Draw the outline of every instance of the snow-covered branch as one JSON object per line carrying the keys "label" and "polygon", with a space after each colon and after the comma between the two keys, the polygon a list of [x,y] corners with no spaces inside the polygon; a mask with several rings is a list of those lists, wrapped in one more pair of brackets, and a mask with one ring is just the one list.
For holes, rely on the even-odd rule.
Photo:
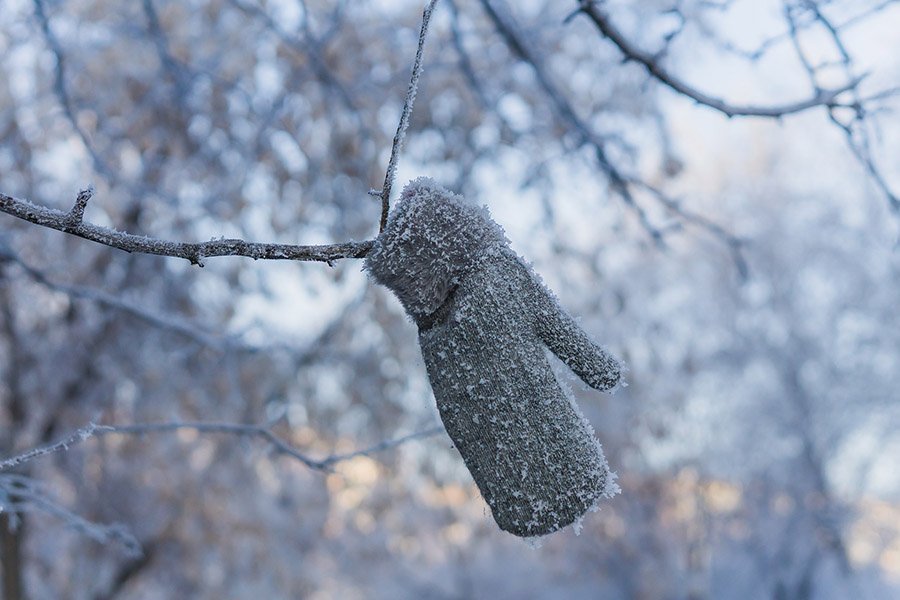
{"label": "snow-covered branch", "polygon": [[291,445],[267,426],[250,424],[175,421],[160,423],[142,423],[127,425],[101,425],[90,423],[57,442],[36,448],[0,461],[0,472],[20,466],[35,459],[67,450],[71,447],[91,438],[114,434],[127,435],[140,435],[190,430],[205,434],[223,434],[258,438],[268,443],[275,452],[297,460],[313,470],[328,471],[336,464],[360,456],[366,456],[397,447],[411,441],[436,435],[444,431],[442,427],[437,426],[378,443],[374,445],[347,453],[333,454],[320,458],[314,458]]}
{"label": "snow-covered branch", "polygon": [[587,16],[595,25],[602,35],[611,41],[621,52],[625,59],[642,65],[652,77],[676,92],[729,117],[744,116],[779,118],[822,106],[829,106],[835,103],[840,95],[857,87],[863,78],[856,77],[837,87],[828,89],[818,87],[810,97],[800,101],[771,105],[745,105],[733,104],[704,92],[686,82],[665,68],[659,61],[659,55],[641,49],[613,24],[610,16],[593,0],[580,0],[579,12]]}
{"label": "snow-covered branch", "polygon": [[193,264],[202,266],[205,258],[223,256],[241,256],[255,259],[312,261],[329,263],[346,258],[363,258],[372,247],[372,241],[354,241],[324,245],[300,245],[251,242],[239,239],[216,239],[205,242],[188,242],[170,241],[123,232],[82,221],[84,207],[90,197],[90,190],[83,190],[79,194],[72,211],[64,212],[0,193],[0,211],[40,226],[60,231],[124,251],[188,259]]}

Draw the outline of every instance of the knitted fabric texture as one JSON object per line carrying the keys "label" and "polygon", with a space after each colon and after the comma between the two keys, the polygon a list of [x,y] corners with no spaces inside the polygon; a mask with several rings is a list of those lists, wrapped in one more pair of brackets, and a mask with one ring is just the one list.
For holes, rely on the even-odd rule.
{"label": "knitted fabric texture", "polygon": [[590,386],[603,391],[618,384],[621,365],[585,334],[521,258],[510,249],[503,232],[484,208],[476,207],[423,177],[408,184],[366,261],[366,269],[375,280],[392,290],[419,328],[419,342],[442,421],[502,530],[524,537],[548,534],[576,521],[600,500],[619,491],[592,428],[553,373],[545,348],[553,352]]}

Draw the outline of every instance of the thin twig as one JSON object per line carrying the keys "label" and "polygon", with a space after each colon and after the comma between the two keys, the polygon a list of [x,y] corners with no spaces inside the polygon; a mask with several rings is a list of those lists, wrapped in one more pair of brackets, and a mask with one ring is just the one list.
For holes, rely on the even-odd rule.
{"label": "thin twig", "polygon": [[21,465],[34,459],[44,456],[62,451],[67,450],[72,446],[80,443],[96,435],[101,427],[93,423],[89,423],[88,425],[77,430],[64,439],[52,444],[38,447],[18,455],[0,461],[0,471],[5,471]]}
{"label": "thin twig", "polygon": [[[866,129],[868,109],[868,104],[875,100],[892,96],[891,90],[885,90],[883,95],[879,94],[863,99],[858,89],[853,89],[850,104],[829,106],[828,115],[830,121],[844,134],[847,144],[856,160],[867,172],[870,179],[887,199],[891,209],[900,215],[900,197],[893,189],[876,163],[871,151],[869,135]],[[833,25],[814,3],[806,2],[803,7],[786,4],[784,12],[785,18],[788,23],[791,42],[811,84],[818,89],[819,70],[812,63],[803,47],[801,40],[801,30],[795,11],[809,10],[813,18],[813,22],[822,27],[837,53],[841,58],[841,64],[848,78],[854,78],[853,62],[840,36],[840,28]],[[846,123],[839,118],[836,112],[837,108],[850,108],[854,114],[852,120]]]}
{"label": "thin twig", "polygon": [[59,40],[51,28],[45,5],[45,0],[33,0],[35,15],[38,20],[45,40],[55,59],[55,66],[54,89],[66,117],[75,132],[90,156],[96,170],[107,179],[114,180],[116,175],[113,170],[94,148],[86,131],[78,122],[75,105],[66,85],[66,74],[67,62],[65,53]]}
{"label": "thin twig", "polygon": [[678,93],[690,98],[699,104],[709,107],[729,117],[744,116],[779,118],[821,106],[827,106],[834,103],[839,95],[858,86],[864,76],[853,78],[843,85],[833,89],[817,89],[811,98],[797,102],[768,106],[744,105],[735,105],[705,93],[688,84],[670,72],[660,64],[657,56],[641,49],[634,44],[617,28],[613,25],[610,17],[592,0],[580,0],[580,12],[584,14],[596,25],[597,29],[619,49],[626,59],[636,62],[644,66],[648,73],[661,83]]}
{"label": "thin twig", "polygon": [[445,430],[439,426],[434,427],[390,440],[386,440],[364,449],[342,454],[333,455],[320,461],[324,468],[328,467],[339,462],[345,461],[360,456],[366,456],[399,446],[407,442],[433,436],[441,433]]}
{"label": "thin twig", "polygon": [[384,441],[370,447],[344,454],[333,454],[320,459],[313,458],[300,451],[281,438],[266,426],[246,424],[196,422],[169,422],[97,427],[95,435],[118,434],[138,435],[152,433],[169,432],[188,429],[201,433],[228,434],[260,438],[269,443],[276,452],[294,458],[313,470],[329,471],[334,464],[359,456],[369,455],[399,446],[409,441],[439,434],[444,430],[440,427],[435,427],[390,440]]}
{"label": "thin twig", "polygon": [[23,513],[40,511],[60,519],[68,526],[85,536],[101,544],[113,542],[121,545],[130,556],[140,556],[142,551],[141,544],[125,525],[118,523],[103,524],[91,521],[62,506],[46,494],[34,480],[25,476],[7,473],[0,473],[0,497],[6,496],[5,501],[0,506],[0,510],[10,513],[15,519]]}
{"label": "thin twig", "polygon": [[242,256],[257,259],[311,261],[331,263],[337,260],[351,258],[363,258],[371,249],[373,241],[355,241],[326,245],[299,245],[249,242],[239,239],[221,239],[198,243],[170,241],[131,234],[85,222],[72,223],[71,213],[64,212],[35,204],[0,193],[0,211],[40,226],[60,231],[125,251],[173,257],[185,259],[196,265],[203,266],[203,258],[222,256]]}
{"label": "thin twig", "polygon": [[322,463],[304,454],[280,438],[270,429],[261,425],[225,423],[197,422],[182,422],[132,424],[128,425],[106,425],[99,434],[117,434],[138,435],[171,432],[182,430],[192,430],[200,433],[227,434],[256,437],[262,438],[272,446],[277,453],[289,456],[299,461],[312,469],[319,470],[323,469]]}
{"label": "thin twig", "polygon": [[137,304],[99,289],[83,286],[66,284],[51,280],[44,272],[28,263],[0,240],[0,261],[8,261],[16,265],[33,281],[52,291],[63,293],[70,297],[92,301],[105,307],[120,311],[155,327],[175,333],[202,345],[214,348],[256,351],[258,347],[243,344],[239,339],[226,336],[220,336],[205,330],[196,325],[176,319],[170,316],[152,311]]}
{"label": "thin twig", "polygon": [[658,188],[642,180],[634,179],[632,184],[643,189],[652,195],[669,210],[679,216],[684,222],[707,231],[726,245],[732,257],[733,262],[742,281],[746,280],[749,274],[749,266],[743,252],[745,241],[729,231],[724,227],[700,214],[682,207],[679,202]]}
{"label": "thin twig", "polygon": [[[712,39],[720,49],[742,58],[753,61],[757,61],[779,45],[789,41],[792,33],[787,29],[764,39],[754,48],[744,48],[727,40],[721,39],[716,35],[716,31],[707,27],[702,23],[695,22],[695,25],[700,25],[704,34]],[[897,5],[898,0],[884,0],[877,5],[869,7],[835,25],[834,29],[842,34],[863,23],[868,22],[869,18],[893,5]],[[581,12],[580,8],[572,12],[574,17]]]}
{"label": "thin twig", "polygon": [[427,31],[431,16],[437,0],[430,0],[424,11],[422,23],[420,30],[417,50],[407,93],[399,123],[393,139],[391,153],[381,193],[382,208],[379,232],[383,231],[386,225],[390,206],[390,196],[400,152],[417,94],[418,84],[423,68],[422,60]]}
{"label": "thin twig", "polygon": [[366,456],[400,446],[407,442],[436,435],[444,431],[442,427],[437,426],[389,440],[383,441],[369,447],[343,454],[333,454],[320,459],[312,458],[291,445],[276,434],[268,427],[259,425],[209,422],[177,422],[149,423],[125,425],[99,425],[92,423],[77,430],[59,442],[33,449],[19,455],[0,461],[0,471],[7,470],[37,458],[67,450],[72,446],[91,438],[112,434],[129,435],[139,435],[172,432],[182,430],[192,430],[199,433],[226,434],[262,438],[278,453],[296,459],[311,469],[321,471],[330,471],[333,465],[360,456]]}
{"label": "thin twig", "polygon": [[663,233],[651,223],[645,209],[632,194],[627,182],[627,178],[609,158],[607,150],[607,140],[596,133],[576,112],[573,106],[550,78],[539,55],[530,46],[510,16],[502,14],[492,4],[489,0],[481,0],[481,4],[508,46],[520,59],[531,66],[538,84],[551,101],[557,113],[569,130],[578,137],[580,143],[591,147],[601,169],[606,175],[613,190],[635,214],[644,229],[658,246],[664,245]]}
{"label": "thin twig", "polygon": [[580,143],[592,149],[598,164],[607,177],[613,191],[635,215],[641,225],[657,246],[664,247],[666,232],[652,223],[646,210],[635,191],[643,190],[669,211],[675,214],[683,221],[705,230],[726,245],[731,253],[740,278],[746,277],[747,266],[741,251],[743,243],[723,227],[710,220],[683,208],[674,199],[639,178],[630,176],[612,162],[607,151],[609,138],[596,132],[591,125],[579,116],[564,94],[553,82],[538,53],[532,49],[527,39],[519,30],[511,16],[503,14],[488,0],[481,0],[481,4],[512,51],[532,67],[537,82],[549,98],[559,116],[569,130],[578,137]]}

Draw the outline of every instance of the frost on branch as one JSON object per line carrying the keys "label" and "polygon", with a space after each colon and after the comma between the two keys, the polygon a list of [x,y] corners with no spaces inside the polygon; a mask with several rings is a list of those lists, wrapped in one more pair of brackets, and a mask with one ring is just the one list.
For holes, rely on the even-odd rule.
{"label": "frost on branch", "polygon": [[502,530],[525,537],[547,534],[573,523],[602,499],[619,491],[593,430],[554,375],[544,349],[549,348],[589,385],[602,391],[618,384],[621,365],[585,334],[521,258],[510,249],[502,230],[484,208],[478,208],[423,177],[408,184],[366,260],[366,268],[374,279],[392,290],[418,326],[421,349],[443,422]]}

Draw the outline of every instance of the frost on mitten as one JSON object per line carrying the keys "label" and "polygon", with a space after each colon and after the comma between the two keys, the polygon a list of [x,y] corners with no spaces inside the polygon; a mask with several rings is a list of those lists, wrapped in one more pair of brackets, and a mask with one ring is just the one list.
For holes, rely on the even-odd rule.
{"label": "frost on mitten", "polygon": [[484,209],[476,207],[423,177],[408,184],[366,260],[366,269],[375,280],[393,291],[418,327],[421,348],[442,421],[501,528],[522,537],[548,534],[576,521],[602,498],[614,495],[618,489],[593,430],[554,375],[545,348],[551,350],[590,386],[603,391],[616,385],[620,376],[620,364],[585,334],[530,269],[509,247],[503,232]]}

